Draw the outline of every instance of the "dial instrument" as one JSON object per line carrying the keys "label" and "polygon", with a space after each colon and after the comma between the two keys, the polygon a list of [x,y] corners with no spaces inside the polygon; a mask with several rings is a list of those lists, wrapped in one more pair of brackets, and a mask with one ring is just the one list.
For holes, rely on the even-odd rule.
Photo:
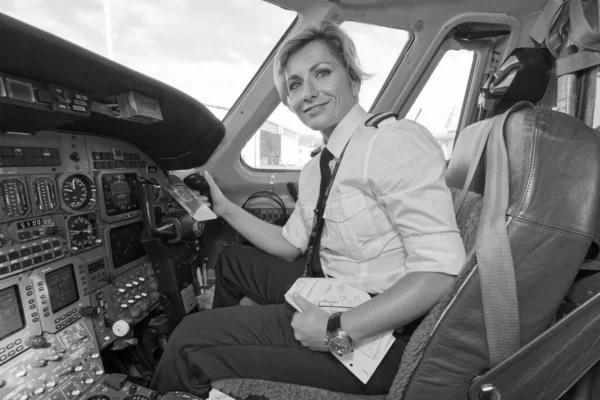
{"label": "dial instrument", "polygon": [[90,247],[94,245],[96,241],[96,222],[94,217],[91,213],[86,215],[80,215],[69,218],[67,225],[68,234],[71,246],[76,251]]}
{"label": "dial instrument", "polygon": [[38,211],[42,213],[49,212],[55,210],[58,205],[57,197],[56,188],[54,181],[48,177],[36,179],[33,183],[33,193],[35,201],[35,205]]}
{"label": "dial instrument", "polygon": [[65,202],[72,210],[81,210],[93,204],[95,200],[95,188],[89,179],[83,175],[72,175],[65,180],[62,186],[62,195]]}
{"label": "dial instrument", "polygon": [[9,218],[17,218],[25,216],[29,210],[29,205],[27,200],[26,189],[25,185],[22,180],[14,178],[12,179],[5,179],[0,182],[0,194],[1,210],[4,215]]}
{"label": "dial instrument", "polygon": [[101,180],[105,208],[107,216],[114,216],[139,209],[139,202],[135,186],[136,173],[125,173],[123,174],[107,174],[103,176]]}

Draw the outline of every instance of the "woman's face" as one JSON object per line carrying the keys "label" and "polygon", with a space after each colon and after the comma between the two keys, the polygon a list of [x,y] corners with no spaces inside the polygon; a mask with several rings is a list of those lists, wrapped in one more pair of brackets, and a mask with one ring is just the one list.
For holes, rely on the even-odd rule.
{"label": "woman's face", "polygon": [[358,83],[353,85],[347,75],[345,67],[332,53],[326,43],[320,40],[316,40],[309,43],[289,58],[285,70],[286,85],[289,95],[289,106],[305,125],[314,130],[318,130],[328,137],[337,125],[357,102]]}

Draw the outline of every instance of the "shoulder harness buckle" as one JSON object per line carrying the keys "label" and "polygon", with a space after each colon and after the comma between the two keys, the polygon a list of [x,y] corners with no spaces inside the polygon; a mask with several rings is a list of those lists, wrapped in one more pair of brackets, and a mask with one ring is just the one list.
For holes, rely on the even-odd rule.
{"label": "shoulder harness buckle", "polygon": [[383,112],[381,113],[375,114],[368,118],[365,122],[365,126],[378,128],[378,125],[382,122],[390,118],[394,118],[395,120],[399,120],[399,115],[397,113],[389,112]]}

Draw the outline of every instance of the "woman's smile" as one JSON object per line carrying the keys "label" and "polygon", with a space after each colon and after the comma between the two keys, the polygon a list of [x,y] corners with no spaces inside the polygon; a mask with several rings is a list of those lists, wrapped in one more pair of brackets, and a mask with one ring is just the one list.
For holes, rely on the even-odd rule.
{"label": "woman's smile", "polygon": [[317,104],[306,107],[303,112],[304,113],[312,116],[317,115],[323,110],[324,106],[328,104],[330,102],[328,101],[324,102],[322,102]]}

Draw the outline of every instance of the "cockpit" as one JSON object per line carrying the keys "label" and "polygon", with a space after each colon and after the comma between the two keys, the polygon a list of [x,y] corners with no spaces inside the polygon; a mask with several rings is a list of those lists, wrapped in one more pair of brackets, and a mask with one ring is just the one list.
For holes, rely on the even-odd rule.
{"label": "cockpit", "polygon": [[[392,386],[383,393],[353,393],[252,375],[224,375],[214,379],[210,398],[257,399],[421,399],[447,395],[449,399],[592,399],[598,397],[600,347],[596,344],[600,283],[597,227],[600,220],[600,161],[598,91],[598,5],[595,0],[478,2],[474,1],[305,0],[133,1],[99,0],[79,3],[10,1],[0,5],[0,337],[0,400],[172,400],[201,398],[183,387],[163,392],[152,383],[175,330],[192,316],[210,312],[219,275],[218,265],[236,246],[257,247],[251,229],[239,230],[213,209],[212,178],[228,200],[253,218],[281,230],[292,218],[317,219],[319,204],[303,203],[303,192],[312,190],[304,168],[322,157],[329,139],[303,122],[277,92],[277,55],[285,42],[306,27],[330,20],[352,38],[365,75],[355,102],[371,116],[387,121],[388,114],[428,131],[437,152],[467,256],[466,264],[424,315],[411,322],[403,359],[391,372]],[[477,262],[483,221],[496,153],[485,153],[480,134],[469,127],[508,113],[519,116],[503,119],[507,170],[504,184],[507,238],[513,253],[518,310],[511,315],[521,329],[517,348],[494,360],[486,305],[490,290],[480,289]],[[391,235],[378,251],[373,243],[383,242],[386,218],[371,211],[369,219],[357,220],[374,207],[386,209],[386,193],[374,191],[371,199],[341,194],[351,204],[322,210],[319,219],[374,232],[352,244],[362,267],[356,275],[365,278],[364,266],[383,253],[393,254]],[[333,251],[324,257],[326,268],[343,257]],[[260,307],[250,294],[239,303],[244,307]],[[510,312],[495,310],[497,318],[511,320]],[[374,299],[386,291],[365,290]],[[329,244],[331,226],[320,239]]]}

